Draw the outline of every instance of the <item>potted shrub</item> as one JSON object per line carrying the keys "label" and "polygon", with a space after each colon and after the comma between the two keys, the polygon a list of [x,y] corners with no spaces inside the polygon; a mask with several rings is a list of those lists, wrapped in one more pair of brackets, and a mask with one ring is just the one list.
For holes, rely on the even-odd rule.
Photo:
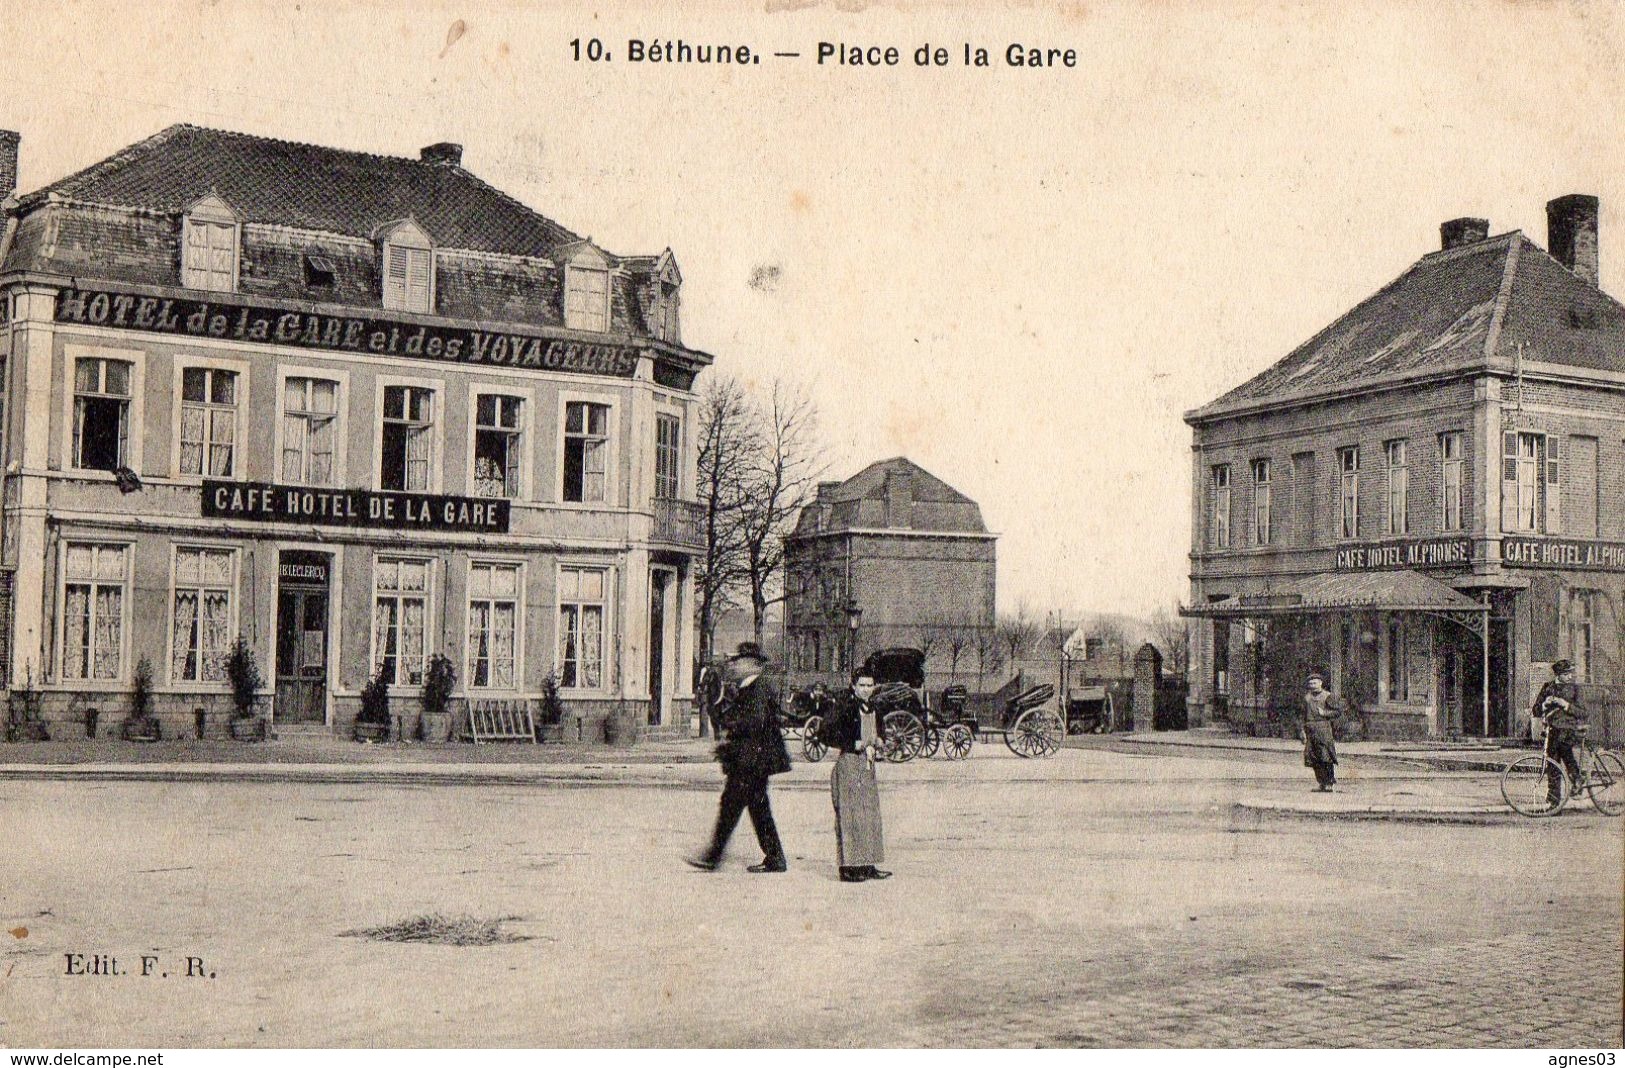
{"label": "potted shrub", "polygon": [[152,672],[149,659],[143,656],[136,664],[129,701],[129,713],[121,728],[123,739],[131,741],[158,741],[161,737],[161,729],[157,717],[153,715],[151,707],[152,687]]}
{"label": "potted shrub", "polygon": [[544,679],[542,685],[540,714],[537,723],[538,741],[562,741],[564,734],[564,705],[559,692],[559,682],[556,670],[550,672]]}
{"label": "potted shrub", "polygon": [[263,679],[252,649],[243,636],[239,635],[234,642],[226,662],[226,672],[231,686],[234,709],[230,732],[235,739],[257,741],[266,738],[266,724],[264,719],[256,715],[255,705]]}
{"label": "potted shrub", "polygon": [[631,716],[622,706],[618,705],[609,712],[604,720],[604,742],[609,745],[618,745],[624,742],[630,743],[636,739],[635,726]]}
{"label": "potted shrub", "polygon": [[6,725],[6,737],[8,741],[19,742],[46,741],[49,736],[40,712],[41,696],[34,686],[31,667],[25,669],[25,681],[22,687],[11,690],[8,706],[8,721]]}
{"label": "potted shrub", "polygon": [[367,742],[387,741],[390,733],[388,682],[382,664],[363,688],[360,696],[361,706],[354,723],[354,737],[356,741]]}
{"label": "potted shrub", "polygon": [[443,743],[450,740],[452,728],[451,700],[456,680],[456,670],[451,660],[442,654],[436,653],[428,662],[421,698],[423,713],[420,723],[420,732],[424,741]]}

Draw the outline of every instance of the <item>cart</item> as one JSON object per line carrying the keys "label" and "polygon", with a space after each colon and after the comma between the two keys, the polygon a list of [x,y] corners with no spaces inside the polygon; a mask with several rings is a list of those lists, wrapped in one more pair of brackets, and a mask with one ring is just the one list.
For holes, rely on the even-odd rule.
{"label": "cart", "polygon": [[1011,751],[1024,758],[1046,757],[1058,752],[1066,733],[1066,727],[1059,714],[1053,709],[1042,707],[1055,697],[1055,686],[1048,684],[1040,684],[1023,691],[1007,701],[997,727],[982,729],[983,734],[1002,734],[1006,745]]}

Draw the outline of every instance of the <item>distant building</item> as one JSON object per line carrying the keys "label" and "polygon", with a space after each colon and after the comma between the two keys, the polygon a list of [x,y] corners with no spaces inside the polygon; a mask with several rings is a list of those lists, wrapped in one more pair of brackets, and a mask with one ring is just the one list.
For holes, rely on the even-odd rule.
{"label": "distant building", "polygon": [[927,649],[927,671],[937,678],[957,666],[959,676],[977,675],[979,647],[985,662],[994,648],[996,536],[987,531],[976,503],[904,457],[874,463],[846,481],[820,484],[816,499],[803,510],[793,534],[786,541],[786,635],[791,675],[841,675],[873,650],[897,645]]}

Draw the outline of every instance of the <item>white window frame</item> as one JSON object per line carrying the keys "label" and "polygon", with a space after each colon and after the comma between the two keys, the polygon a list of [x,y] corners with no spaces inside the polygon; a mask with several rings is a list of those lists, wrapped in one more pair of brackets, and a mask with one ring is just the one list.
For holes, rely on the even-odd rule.
{"label": "white window frame", "polygon": [[[426,232],[411,219],[398,222],[388,229],[379,244],[379,275],[381,304],[385,309],[432,314],[437,306],[437,259],[434,244]],[[410,284],[411,261],[414,253],[421,253],[427,266],[427,284],[421,302],[411,299],[413,288]],[[398,289],[391,286],[390,275],[391,261],[397,254],[406,255],[406,273],[402,284]]]}
{"label": "white window frame", "polygon": [[[246,438],[248,427],[247,411],[250,381],[250,365],[248,361],[186,354],[177,356],[174,360],[171,418],[172,434],[170,472],[176,479],[200,484],[205,478],[240,481],[246,478]],[[183,396],[184,374],[189,369],[230,372],[237,376],[231,473],[221,476],[202,474],[184,474],[181,470],[182,445],[181,440],[182,409],[186,406]],[[208,467],[208,449],[205,443],[203,466]]]}
{"label": "white window frame", "polygon": [[1272,485],[1272,461],[1266,457],[1252,460],[1250,465],[1253,482],[1253,536],[1255,546],[1265,547],[1273,544]]}
{"label": "white window frame", "polygon": [[[618,665],[614,663],[616,615],[615,611],[617,570],[613,564],[602,561],[582,560],[561,560],[556,563],[554,579],[553,648],[554,670],[560,674],[560,691],[572,694],[603,694],[611,692]],[[601,680],[598,686],[566,686],[563,682],[563,645],[562,610],[566,603],[581,605],[600,603],[603,609],[600,658]],[[603,597],[599,603],[576,600],[567,602],[561,595],[563,573],[567,570],[585,570],[598,571],[603,574]]]}
{"label": "white window frame", "polygon": [[[1440,529],[1447,532],[1464,530],[1464,496],[1465,466],[1463,453],[1464,435],[1462,431],[1446,431],[1439,434],[1440,474]],[[1452,519],[1452,504],[1455,508]]]}
{"label": "white window frame", "polygon": [[[373,554],[367,619],[370,655],[366,672],[369,680],[377,673],[381,662],[381,651],[378,646],[378,636],[376,608],[379,597],[379,568],[382,563],[419,563],[425,565],[424,616],[424,636],[422,673],[426,679],[428,662],[435,654],[436,622],[440,617],[436,610],[435,596],[437,589],[435,558],[417,553],[381,551]],[[397,653],[395,677],[386,682],[390,691],[411,693],[421,691],[423,682],[399,682],[401,658]],[[333,597],[337,596],[336,589],[330,596],[330,626],[332,626]],[[394,595],[398,602],[402,592],[397,590]],[[335,637],[330,632],[329,641]],[[397,630],[400,623],[397,616]]]}
{"label": "white window frame", "polygon": [[[565,267],[565,287],[563,299],[563,308],[566,328],[595,333],[608,333],[612,325],[612,296],[614,281],[612,268],[607,265],[601,267],[570,264]],[[573,312],[574,298],[577,291],[577,280],[584,275],[598,275],[603,277],[604,288],[601,326],[593,325],[580,317],[587,312]]]}
{"label": "white window frame", "polygon": [[[55,664],[57,681],[81,688],[95,690],[123,690],[132,675],[130,625],[135,549],[135,543],[129,540],[100,538],[63,538],[58,547],[56,586],[57,606]],[[119,671],[113,679],[98,679],[90,676],[69,678],[65,672],[67,617],[66,589],[69,584],[66,565],[69,547],[82,545],[120,548],[124,551],[125,572],[121,582]],[[104,580],[92,579],[90,584],[112,584]],[[87,671],[94,658],[93,652],[87,666]]]}
{"label": "white window frame", "polygon": [[[490,693],[518,692],[524,689],[526,594],[527,571],[525,562],[519,558],[485,556],[470,557],[465,587],[464,654],[465,688],[471,692]],[[499,568],[513,568],[516,572],[513,682],[511,686],[498,686],[493,684],[477,685],[474,681],[474,648],[472,626],[475,598],[472,591],[473,570],[480,567]]]}
{"label": "white window frame", "polygon": [[[557,412],[557,430],[555,443],[556,475],[552,489],[555,501],[563,507],[590,510],[616,509],[619,498],[618,471],[620,457],[619,400],[615,395],[560,390],[558,397]],[[564,496],[566,431],[568,406],[571,402],[603,405],[608,407],[605,435],[607,451],[605,466],[605,492],[603,501],[567,501]]]}
{"label": "white window frame", "polygon": [[[230,207],[217,196],[210,195],[191,206],[183,217],[181,259],[181,285],[185,288],[205,292],[237,292],[240,279],[242,232],[240,221]],[[231,237],[232,260],[229,279],[223,284],[194,284],[199,281],[214,283],[216,273],[212,267],[205,268],[201,278],[195,275],[188,262],[198,235],[229,229]],[[205,238],[205,251],[210,247]]]}
{"label": "white window frame", "polygon": [[[349,372],[345,370],[293,365],[281,365],[277,370],[273,473],[270,482],[303,485],[308,483],[287,483],[283,476],[283,451],[285,443],[285,408],[287,381],[291,378],[323,379],[337,382],[335,441],[335,452],[332,484],[328,486],[312,488],[339,488],[347,485]],[[379,410],[381,414],[382,393],[379,397]],[[380,413],[379,438],[382,433]]]}
{"label": "white window frame", "polygon": [[1406,439],[1394,439],[1384,443],[1384,449],[1387,477],[1387,497],[1386,520],[1387,534],[1402,535],[1409,533],[1409,509],[1408,490],[1409,486],[1408,443]]}
{"label": "white window frame", "polygon": [[401,492],[435,494],[442,493],[447,390],[445,381],[425,378],[385,375],[379,375],[375,381],[375,413],[372,444],[373,459],[372,486],[379,491],[385,491],[382,485],[382,438],[385,424],[384,403],[386,387],[406,387],[428,389],[435,395],[432,404],[434,418],[430,434],[429,487],[423,490],[390,490],[386,492]]}
{"label": "white window frame", "polygon": [[1360,447],[1356,445],[1337,448],[1338,470],[1338,506],[1337,511],[1338,523],[1337,532],[1338,540],[1352,540],[1360,537],[1359,492],[1360,470]]}
{"label": "white window frame", "polygon": [[1210,476],[1212,491],[1211,520],[1212,528],[1212,550],[1226,550],[1231,547],[1231,534],[1233,475],[1230,463],[1211,465]]}
{"label": "white window frame", "polygon": [[[685,460],[688,429],[684,411],[677,407],[657,404],[654,411],[652,453],[654,459],[651,495],[656,499],[687,500],[688,480]],[[660,455],[659,428],[662,418],[675,420],[677,427],[677,437],[674,447],[675,486],[673,493],[665,497],[660,494]]]}
{"label": "white window frame", "polygon": [[468,407],[467,458],[467,494],[476,497],[476,443],[479,429],[478,412],[480,398],[487,396],[518,398],[521,403],[520,419],[517,430],[519,437],[519,486],[516,494],[486,499],[505,499],[515,501],[531,500],[533,481],[533,456],[535,452],[534,417],[536,402],[532,391],[493,385],[480,385],[471,388]]}
{"label": "white window frame", "polygon": [[63,347],[65,384],[62,403],[61,468],[79,478],[113,481],[114,473],[98,469],[76,467],[75,419],[77,359],[84,358],[124,361],[131,364],[130,386],[131,392],[127,413],[125,467],[138,473],[142,471],[144,435],[145,373],[146,355],[145,351],[68,344]]}
{"label": "white window frame", "polygon": [[[202,661],[200,656],[198,667],[199,679],[178,678],[174,673],[174,648],[176,598],[183,587],[178,578],[178,556],[185,551],[225,553],[231,557],[231,577],[228,589],[228,610],[230,638],[233,642],[240,631],[241,550],[237,546],[214,543],[184,541],[171,544],[169,570],[168,610],[166,614],[165,675],[171,686],[210,691],[230,691],[229,677],[214,681],[202,679]],[[183,588],[200,591],[219,588],[198,583]]]}

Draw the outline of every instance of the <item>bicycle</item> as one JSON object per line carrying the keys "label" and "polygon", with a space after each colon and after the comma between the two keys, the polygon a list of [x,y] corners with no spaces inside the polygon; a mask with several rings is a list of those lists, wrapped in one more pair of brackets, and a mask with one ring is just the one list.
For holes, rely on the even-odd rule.
{"label": "bicycle", "polygon": [[[1614,752],[1601,748],[1586,736],[1586,728],[1583,724],[1576,732],[1581,737],[1575,756],[1580,771],[1579,782],[1571,782],[1566,769],[1550,753],[1551,729],[1544,732],[1541,754],[1525,756],[1507,765],[1501,777],[1501,789],[1504,799],[1513,810],[1526,817],[1548,817],[1561,812],[1570,799],[1582,793],[1587,794],[1595,808],[1604,815],[1618,815],[1625,810],[1625,762]],[[1556,799],[1552,799],[1550,787],[1554,775],[1559,788]]]}

